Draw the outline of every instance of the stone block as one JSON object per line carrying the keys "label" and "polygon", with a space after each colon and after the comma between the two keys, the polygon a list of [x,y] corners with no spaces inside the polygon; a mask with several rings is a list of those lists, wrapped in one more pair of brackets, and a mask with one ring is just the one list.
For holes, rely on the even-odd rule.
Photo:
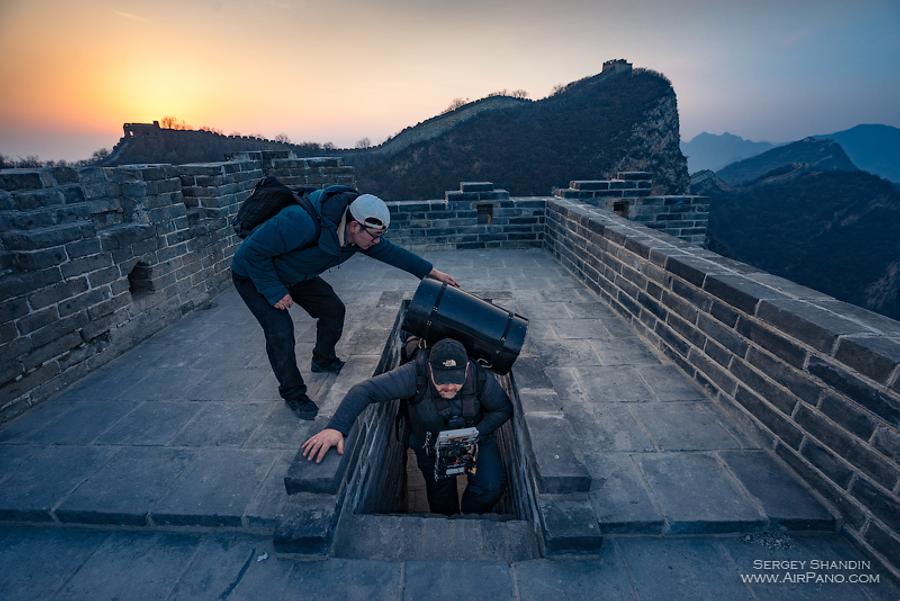
{"label": "stone block", "polygon": [[[57,283],[50,286],[40,288],[28,297],[28,301],[33,310],[37,310],[59,302],[64,299],[73,297],[84,292],[88,289],[88,284],[86,278],[81,277],[74,279]],[[59,271],[49,273],[47,279],[59,277]]]}
{"label": "stone block", "polygon": [[[24,298],[15,298],[11,300],[6,300],[0,304],[0,323],[4,323],[24,316],[28,316],[29,312],[28,304]],[[27,317],[19,322],[21,324],[29,318]],[[29,329],[26,324],[26,333],[34,328]]]}
{"label": "stone block", "polygon": [[759,397],[740,384],[734,397],[736,401],[767,428],[792,448],[799,449],[803,434],[787,417],[774,409]]}
{"label": "stone block", "polygon": [[810,404],[816,404],[822,389],[808,374],[800,372],[771,357],[767,354],[751,346],[746,355],[746,361],[767,376],[782,385],[799,398]]}
{"label": "stone block", "polygon": [[842,336],[835,354],[836,359],[866,376],[882,384],[888,384],[892,373],[900,362],[900,340],[877,336]]}
{"label": "stone block", "polygon": [[560,493],[583,492],[589,490],[591,479],[587,469],[574,453],[571,445],[574,435],[568,422],[562,417],[531,414],[524,417],[530,445],[527,450],[540,491],[546,493]]}
{"label": "stone block", "polygon": [[338,509],[333,496],[303,494],[289,499],[281,509],[278,523],[273,538],[273,543],[277,552],[307,555],[326,555],[333,539]]}
{"label": "stone block", "polygon": [[719,533],[752,531],[765,526],[766,519],[747,496],[733,483],[732,478],[716,460],[714,456],[694,453],[658,454],[641,456],[638,460],[652,492],[669,524],[668,533],[675,534]]}
{"label": "stone block", "polygon": [[66,244],[65,249],[67,254],[70,259],[74,259],[97,253],[99,253],[101,249],[100,241],[96,238],[89,238],[91,239],[80,240]]}
{"label": "stone block", "polygon": [[18,250],[25,251],[59,246],[74,241],[82,239],[96,235],[92,223],[76,222],[74,223],[67,223],[31,230],[10,230],[0,236],[8,249],[14,251]]}
{"label": "stone block", "polygon": [[632,413],[642,423],[656,443],[657,447],[664,451],[686,451],[740,448],[740,443],[717,421],[715,413],[708,407],[706,401],[655,403],[640,403],[630,407]]}
{"label": "stone block", "polygon": [[865,524],[867,518],[860,505],[852,500],[844,489],[839,487],[805,460],[800,457],[796,451],[783,444],[779,443],[775,447],[775,453],[782,459],[814,489],[838,510],[844,524],[858,530]]}
{"label": "stone block", "polygon": [[887,393],[869,384],[837,366],[814,355],[809,358],[807,369],[810,373],[820,378],[827,384],[846,395],[854,401],[882,418],[895,427],[900,427],[900,403]]}
{"label": "stone block", "polygon": [[794,409],[798,401],[796,397],[777,386],[749,366],[742,360],[736,358],[732,361],[730,370],[740,381],[775,407],[788,416],[792,415]]}
{"label": "stone block", "polygon": [[53,248],[35,251],[23,251],[14,253],[14,258],[15,262],[21,270],[36,271],[55,267],[65,262],[68,258],[66,254],[64,245]]}
{"label": "stone block", "polygon": [[31,171],[24,169],[17,168],[15,169],[4,169],[0,175],[0,189],[11,191],[27,190],[44,188],[45,184],[42,180],[40,171]]}
{"label": "stone block", "polygon": [[569,183],[569,187],[574,190],[584,191],[609,190],[609,180],[574,180]]}
{"label": "stone block", "polygon": [[900,432],[895,428],[882,426],[877,431],[872,442],[873,446],[882,453],[896,462],[900,464]]}
{"label": "stone block", "polygon": [[790,365],[799,369],[803,369],[807,353],[802,347],[756,321],[742,315],[737,322],[736,328],[739,333],[753,342],[766,351],[780,358]]}
{"label": "stone block", "polygon": [[840,396],[829,392],[824,394],[818,407],[820,411],[855,435],[862,440],[869,440],[877,425],[876,420],[867,412],[859,408],[856,404],[849,401]]}
{"label": "stone block", "polygon": [[56,516],[64,522],[145,526],[152,505],[168,491],[194,457],[191,451],[154,447],[125,447],[105,465],[78,487],[55,511]]}
{"label": "stone block", "polygon": [[97,439],[98,444],[164,445],[170,442],[201,409],[200,404],[186,401],[161,401],[143,403]]}
{"label": "stone block", "polygon": [[865,533],[865,541],[884,557],[889,559],[900,557],[900,539],[896,534],[883,527],[877,521],[871,521]]}
{"label": "stone block", "polygon": [[807,490],[792,477],[764,451],[723,451],[719,454],[744,487],[758,500],[771,524],[793,530],[806,531],[810,530],[827,531],[834,531],[835,519]]}
{"label": "stone block", "polygon": [[[332,558],[323,562],[296,562],[287,584],[287,591],[303,591],[303,595],[312,598],[327,598],[331,595],[338,594],[344,599],[356,599],[370,601],[393,601],[401,598],[401,564],[397,562],[362,560],[348,560],[337,558]],[[353,574],[353,578],[347,578],[347,574]]]}
{"label": "stone block", "polygon": [[460,192],[466,193],[479,192],[490,192],[494,190],[494,184],[491,182],[460,182]]}
{"label": "stone block", "polygon": [[897,481],[897,470],[879,454],[866,445],[851,436],[842,428],[807,406],[801,405],[795,418],[797,423],[826,445],[838,455],[868,475],[886,488],[892,489]]}
{"label": "stone block", "polygon": [[56,595],[57,599],[125,599],[139,597],[150,599],[166,599],[176,583],[195,554],[199,538],[196,534],[150,533],[121,532],[112,534],[80,568]]}
{"label": "stone block", "polygon": [[883,523],[896,526],[900,515],[900,504],[897,500],[897,496],[886,490],[874,485],[864,478],[857,478],[850,490],[853,497],[870,510]]}
{"label": "stone block", "polygon": [[590,495],[591,504],[601,532],[605,534],[661,534],[664,526],[664,519],[655,506],[643,481],[637,466],[629,455],[622,453],[607,453],[587,456],[586,460],[592,475],[592,485]]}
{"label": "stone block", "polygon": [[0,518],[7,520],[34,521],[51,521],[51,509],[77,485],[109,460],[116,450],[109,448],[87,447],[32,447],[32,451],[27,461],[19,463],[15,471],[7,475],[0,490]]}
{"label": "stone block", "polygon": [[632,576],[635,598],[642,600],[698,600],[728,599],[732,601],[751,601],[761,597],[754,596],[745,584],[733,576],[735,568],[724,570],[712,567],[728,565],[719,539],[704,537],[673,539],[639,538],[617,539],[614,543],[615,549]]}
{"label": "stone block", "polygon": [[[290,496],[302,492],[336,494],[340,487],[353,453],[353,449],[359,440],[360,426],[355,424],[345,441],[345,452],[342,456],[334,449],[330,450],[321,463],[307,460],[302,454],[302,448],[298,450],[284,479],[285,489]],[[317,418],[309,432],[318,432],[326,426],[330,418],[322,416]]]}
{"label": "stone block", "polygon": [[839,336],[872,332],[868,328],[818,307],[806,301],[789,299],[762,300],[756,315],[763,321],[774,326],[781,331],[827,354],[831,353]]}
{"label": "stone block", "polygon": [[703,289],[732,306],[750,315],[754,315],[760,300],[790,300],[784,294],[755,282],[751,279],[740,275],[717,274],[709,276],[703,285]]}
{"label": "stone block", "polygon": [[567,500],[542,496],[538,500],[538,509],[543,531],[546,552],[551,555],[560,554],[589,554],[599,552],[604,539],[591,505],[586,501]]}
{"label": "stone block", "polygon": [[[152,507],[151,516],[155,524],[219,526],[241,526],[244,513],[272,466],[278,454],[276,451],[245,449],[219,449],[199,450],[194,460],[186,467],[182,477],[177,480],[168,493]],[[222,494],[226,489],[229,494]]]}
{"label": "stone block", "polygon": [[821,472],[828,475],[828,478],[841,487],[847,489],[854,473],[852,469],[838,458],[831,450],[820,444],[813,438],[807,437],[801,448],[801,456],[807,460]]}

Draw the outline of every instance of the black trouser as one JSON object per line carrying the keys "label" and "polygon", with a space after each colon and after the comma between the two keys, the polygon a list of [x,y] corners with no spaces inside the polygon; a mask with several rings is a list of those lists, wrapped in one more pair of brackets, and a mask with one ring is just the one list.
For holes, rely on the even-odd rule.
{"label": "black trouser", "polygon": [[[243,300],[264,330],[268,360],[279,383],[279,392],[284,400],[298,400],[305,395],[307,389],[296,363],[294,329],[292,320],[288,310],[278,310],[258,292],[250,279],[232,274],[235,287]],[[335,346],[342,333],[346,308],[330,285],[320,278],[316,277],[289,287],[288,290],[295,303],[301,306],[309,315],[317,320],[317,334],[313,357],[316,361],[326,363],[336,359]]]}
{"label": "black trouser", "polygon": [[[506,478],[499,450],[493,436],[480,441],[476,475],[468,475],[468,483],[462,498],[462,513],[475,513],[480,514],[490,512],[504,491]],[[425,479],[427,496],[431,512],[450,516],[460,512],[460,506],[457,494],[457,477],[444,478],[436,482],[434,478],[434,457],[427,457],[420,451],[416,451],[417,463]]]}

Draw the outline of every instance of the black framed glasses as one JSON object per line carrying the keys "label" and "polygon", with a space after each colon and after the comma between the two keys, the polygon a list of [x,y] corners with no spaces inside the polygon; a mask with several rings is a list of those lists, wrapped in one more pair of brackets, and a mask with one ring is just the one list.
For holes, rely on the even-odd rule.
{"label": "black framed glasses", "polygon": [[370,227],[363,223],[356,220],[353,220],[359,224],[360,228],[364,231],[369,235],[373,242],[381,239],[384,234],[387,231],[383,229],[379,230],[377,234],[371,232]]}

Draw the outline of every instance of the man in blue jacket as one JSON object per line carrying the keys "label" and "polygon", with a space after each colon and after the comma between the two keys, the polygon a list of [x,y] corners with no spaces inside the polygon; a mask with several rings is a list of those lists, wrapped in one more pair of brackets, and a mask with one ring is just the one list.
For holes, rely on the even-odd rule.
{"label": "man in blue jacket", "polygon": [[[299,418],[310,420],[316,416],[319,407],[306,395],[307,389],[296,363],[293,323],[288,310],[295,302],[317,321],[317,336],[311,364],[312,372],[339,372],[344,363],[335,355],[335,346],[343,331],[345,307],[330,285],[319,277],[321,273],[342,263],[358,252],[403,270],[419,278],[430,277],[455,286],[459,285],[452,276],[434,268],[430,262],[382,238],[390,223],[389,209],[381,199],[371,194],[358,195],[343,209],[331,220],[323,209],[322,200],[324,193],[313,193],[309,198],[320,217],[319,223],[299,204],[285,208],[256,228],[244,241],[234,255],[231,266],[234,283],[240,295],[264,330],[268,358],[279,384],[279,394]],[[327,207],[341,206],[342,198],[330,196]]]}

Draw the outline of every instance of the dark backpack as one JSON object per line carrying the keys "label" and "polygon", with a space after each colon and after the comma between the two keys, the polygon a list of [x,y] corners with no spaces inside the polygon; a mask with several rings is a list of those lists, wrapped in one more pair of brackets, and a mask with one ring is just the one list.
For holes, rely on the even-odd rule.
{"label": "dark backpack", "polygon": [[[405,432],[409,435],[410,416],[409,407],[417,404],[423,400],[428,387],[428,378],[426,366],[430,352],[430,348],[426,347],[420,338],[416,336],[408,336],[404,341],[401,351],[400,364],[404,364],[410,361],[415,361],[416,369],[416,391],[413,396],[400,399],[398,410],[395,420],[395,440],[401,441],[400,435],[401,423],[405,424]],[[476,386],[476,396],[480,399],[483,392],[487,377],[487,370],[474,361],[469,362],[475,370]],[[403,440],[404,444],[408,447],[408,440]]]}
{"label": "dark backpack", "polygon": [[[288,206],[298,204],[313,218],[317,231],[313,239],[318,240],[322,217],[329,218],[335,225],[339,223],[345,209],[359,193],[349,186],[333,185],[322,189],[312,186],[287,187],[272,175],[261,179],[241,206],[237,214],[232,221],[232,227],[239,238],[243,239],[250,235],[256,228]],[[321,214],[315,208],[313,202],[314,195],[320,195]],[[327,202],[336,197],[341,199],[336,202]]]}

